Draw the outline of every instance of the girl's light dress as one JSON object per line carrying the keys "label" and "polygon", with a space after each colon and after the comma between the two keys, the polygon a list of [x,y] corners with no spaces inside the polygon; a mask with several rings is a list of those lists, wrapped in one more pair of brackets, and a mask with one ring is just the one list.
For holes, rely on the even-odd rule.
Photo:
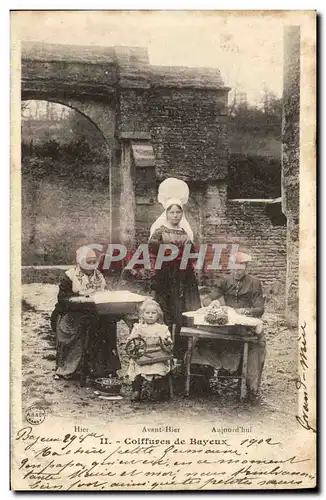
{"label": "girl's light dress", "polygon": [[[156,348],[161,350],[160,353],[166,356],[166,352],[162,349],[160,341],[161,340],[164,345],[172,345],[172,341],[170,332],[167,326],[159,323],[151,324],[142,324],[136,323],[127,341],[140,336],[146,343],[148,348]],[[128,376],[131,381],[134,381],[137,376],[140,375],[149,381],[153,380],[154,376],[166,376],[171,370],[171,361],[169,360],[151,364],[139,365],[136,360],[131,359],[129,365]]]}

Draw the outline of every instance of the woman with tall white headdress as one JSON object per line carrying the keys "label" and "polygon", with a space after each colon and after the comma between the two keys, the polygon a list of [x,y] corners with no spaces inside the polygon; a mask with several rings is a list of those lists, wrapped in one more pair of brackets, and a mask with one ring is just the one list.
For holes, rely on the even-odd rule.
{"label": "woman with tall white headdress", "polygon": [[[185,244],[193,245],[193,232],[184,212],[184,205],[188,202],[189,194],[188,185],[180,179],[168,178],[160,184],[158,194],[158,201],[162,204],[164,211],[152,225],[150,231],[149,246],[152,271],[151,287],[157,301],[163,310],[165,322],[171,330],[173,324],[176,324],[175,352],[176,356],[182,356],[186,349],[186,343],[179,335],[181,327],[187,319],[182,316],[183,312],[199,309],[200,305],[200,296],[194,270],[194,263],[190,259],[185,269],[179,269]],[[178,249],[178,255],[172,260],[163,263],[161,269],[155,269],[156,258],[161,244],[174,244]]]}

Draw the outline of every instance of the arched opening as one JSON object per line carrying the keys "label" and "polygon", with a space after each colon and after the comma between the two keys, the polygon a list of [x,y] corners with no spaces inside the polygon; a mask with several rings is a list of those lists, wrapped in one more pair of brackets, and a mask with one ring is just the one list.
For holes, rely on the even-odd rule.
{"label": "arched opening", "polygon": [[111,239],[112,225],[111,150],[101,131],[89,118],[72,108],[52,101],[31,100],[22,102],[21,136],[22,190],[22,265],[67,265],[73,263],[76,247],[86,243],[105,243]]}

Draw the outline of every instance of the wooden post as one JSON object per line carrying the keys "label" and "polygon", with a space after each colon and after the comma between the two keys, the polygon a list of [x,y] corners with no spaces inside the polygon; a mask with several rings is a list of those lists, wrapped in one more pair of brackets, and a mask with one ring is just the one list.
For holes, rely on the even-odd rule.
{"label": "wooden post", "polygon": [[243,349],[243,356],[242,369],[241,380],[240,401],[242,402],[245,400],[246,392],[247,369],[248,363],[248,342],[244,342]]}
{"label": "wooden post", "polygon": [[135,217],[136,207],[133,165],[131,147],[130,141],[122,141],[121,162],[121,184],[120,207],[120,242],[130,248],[135,244]]}
{"label": "wooden post", "polygon": [[109,167],[109,242],[112,243],[112,224],[113,218],[112,209],[113,205],[112,196],[112,153],[111,149],[107,148]]}
{"label": "wooden post", "polygon": [[191,369],[191,364],[193,345],[193,337],[189,335],[188,340],[188,348],[186,356],[186,377],[185,396],[189,398],[190,389]]}

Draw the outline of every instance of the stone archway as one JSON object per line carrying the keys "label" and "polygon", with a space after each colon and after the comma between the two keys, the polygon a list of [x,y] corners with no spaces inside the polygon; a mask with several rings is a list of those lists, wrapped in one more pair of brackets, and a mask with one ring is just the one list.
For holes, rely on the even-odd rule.
{"label": "stone archway", "polygon": [[[72,46],[54,44],[24,43],[22,47],[22,95],[24,99],[38,98],[50,100],[73,106],[92,120],[103,133],[107,141],[111,142],[113,153],[112,157],[113,183],[119,195],[118,240],[128,246],[133,246],[138,238],[148,237],[149,211],[153,216],[161,208],[153,205],[158,183],[169,176],[176,176],[188,182],[201,182],[207,174],[206,184],[227,183],[227,96],[230,89],[225,86],[219,70],[215,68],[198,68],[154,66],[150,64],[147,49],[136,47],[116,47]],[[152,174],[150,185],[136,193],[136,187],[149,176],[144,174],[146,167]],[[209,228],[200,236],[204,239],[210,235],[212,226],[216,225],[216,219],[209,221]],[[114,118],[114,128],[108,118],[111,114]],[[221,197],[221,205],[225,205],[227,199]]]}
{"label": "stone archway", "polygon": [[[93,185],[83,186],[83,182],[76,176],[72,181],[67,180],[70,168],[76,169],[76,162],[70,160],[69,148],[76,137],[73,135],[65,140],[69,127],[65,121],[57,120],[57,127],[68,129],[63,133],[54,136],[58,144],[63,144],[59,148],[61,160],[61,165],[65,165],[57,178],[55,177],[58,172],[56,156],[42,152],[42,146],[39,144],[33,147],[28,147],[28,153],[23,160],[22,167],[23,225],[22,238],[23,262],[27,265],[34,264],[65,264],[64,254],[70,263],[70,253],[74,254],[75,246],[90,241],[83,241],[87,237],[83,223],[87,218],[89,224],[93,222],[86,216],[78,216],[76,212],[87,212],[90,205],[93,210],[97,207],[98,216],[94,218],[94,228],[89,230],[90,237],[95,236],[94,242],[106,243],[112,239],[112,208],[118,204],[112,200],[111,177],[111,148],[114,143],[111,130],[114,130],[114,122],[107,119],[106,136],[96,123],[96,106],[91,110],[81,103],[56,99],[54,103],[74,110],[82,117],[78,123],[82,123],[87,136],[93,137],[93,151],[98,154],[87,156],[95,159],[95,163],[86,159],[88,174],[88,178],[92,176],[92,165],[94,165],[94,185],[97,194],[94,198]],[[51,134],[47,138],[46,125],[42,124],[40,132],[46,142],[45,146],[50,147],[53,140]],[[67,237],[67,246],[71,249],[62,254],[60,241],[66,230]],[[42,165],[42,158],[43,154],[54,158],[53,169],[51,165],[47,167],[48,161]],[[35,127],[39,127],[44,119],[47,107],[44,100],[41,109],[41,122]],[[53,205],[60,205],[63,211],[60,215]],[[98,185],[98,178],[103,178],[103,184]],[[38,99],[29,99],[34,108],[33,101],[41,101]],[[61,156],[66,149],[69,156]],[[68,173],[67,178],[61,173],[65,171]],[[71,210],[71,225],[69,218],[69,210]],[[81,153],[81,162],[85,165],[83,161],[83,153]],[[62,223],[66,223],[66,229],[62,228]],[[37,136],[34,131],[34,144]],[[46,170],[40,174],[40,168]],[[81,201],[85,199],[85,207]],[[54,101],[46,100],[47,104]],[[61,115],[60,107],[57,113]],[[87,126],[86,122],[90,123],[91,127]],[[25,139],[32,134],[26,134]],[[35,163],[35,176],[33,173]],[[63,220],[58,222],[58,218]]]}
{"label": "stone archway", "polygon": [[[121,97],[123,87],[135,87],[148,88],[147,77],[142,74],[148,63],[148,55],[146,50],[136,48],[110,47],[84,47],[53,44],[49,45],[31,42],[22,44],[22,65],[21,94],[23,100],[40,99],[59,103],[71,107],[90,119],[103,135],[111,152],[110,163],[112,172],[112,184],[119,199],[117,213],[112,213],[112,218],[118,220],[118,224],[111,231],[112,240],[133,243],[135,236],[135,218],[134,211],[135,199],[134,186],[130,176],[131,150],[131,138],[137,138],[138,134],[126,119],[126,107]],[[139,122],[141,109],[127,111]],[[127,128],[127,138],[122,134]],[[128,135],[131,129],[132,137]]]}
{"label": "stone archway", "polygon": [[[51,93],[48,94],[43,91],[31,90],[25,91],[22,88],[22,100],[42,100],[59,104],[74,110],[89,120],[100,133],[108,147],[107,156],[107,162],[110,178],[110,186],[115,185],[116,189],[120,184],[120,175],[118,161],[118,157],[120,149],[119,141],[115,138],[116,130],[116,110],[114,101],[111,104],[94,101],[87,102],[77,98],[61,97],[55,97],[51,98]],[[118,234],[114,234],[112,220],[118,216],[118,213],[113,213],[115,204],[112,202],[112,210],[109,219],[109,240],[118,239]],[[110,189],[110,199],[112,200],[112,189]]]}
{"label": "stone archway", "polygon": [[99,102],[86,102],[76,98],[60,97],[51,97],[51,94],[41,93],[22,90],[22,101],[27,100],[36,100],[38,101],[42,100],[59,104],[70,108],[79,113],[89,120],[98,130],[102,135],[104,140],[110,149],[114,149],[116,145],[115,137],[116,125],[116,112],[113,104],[112,106],[104,105]]}

